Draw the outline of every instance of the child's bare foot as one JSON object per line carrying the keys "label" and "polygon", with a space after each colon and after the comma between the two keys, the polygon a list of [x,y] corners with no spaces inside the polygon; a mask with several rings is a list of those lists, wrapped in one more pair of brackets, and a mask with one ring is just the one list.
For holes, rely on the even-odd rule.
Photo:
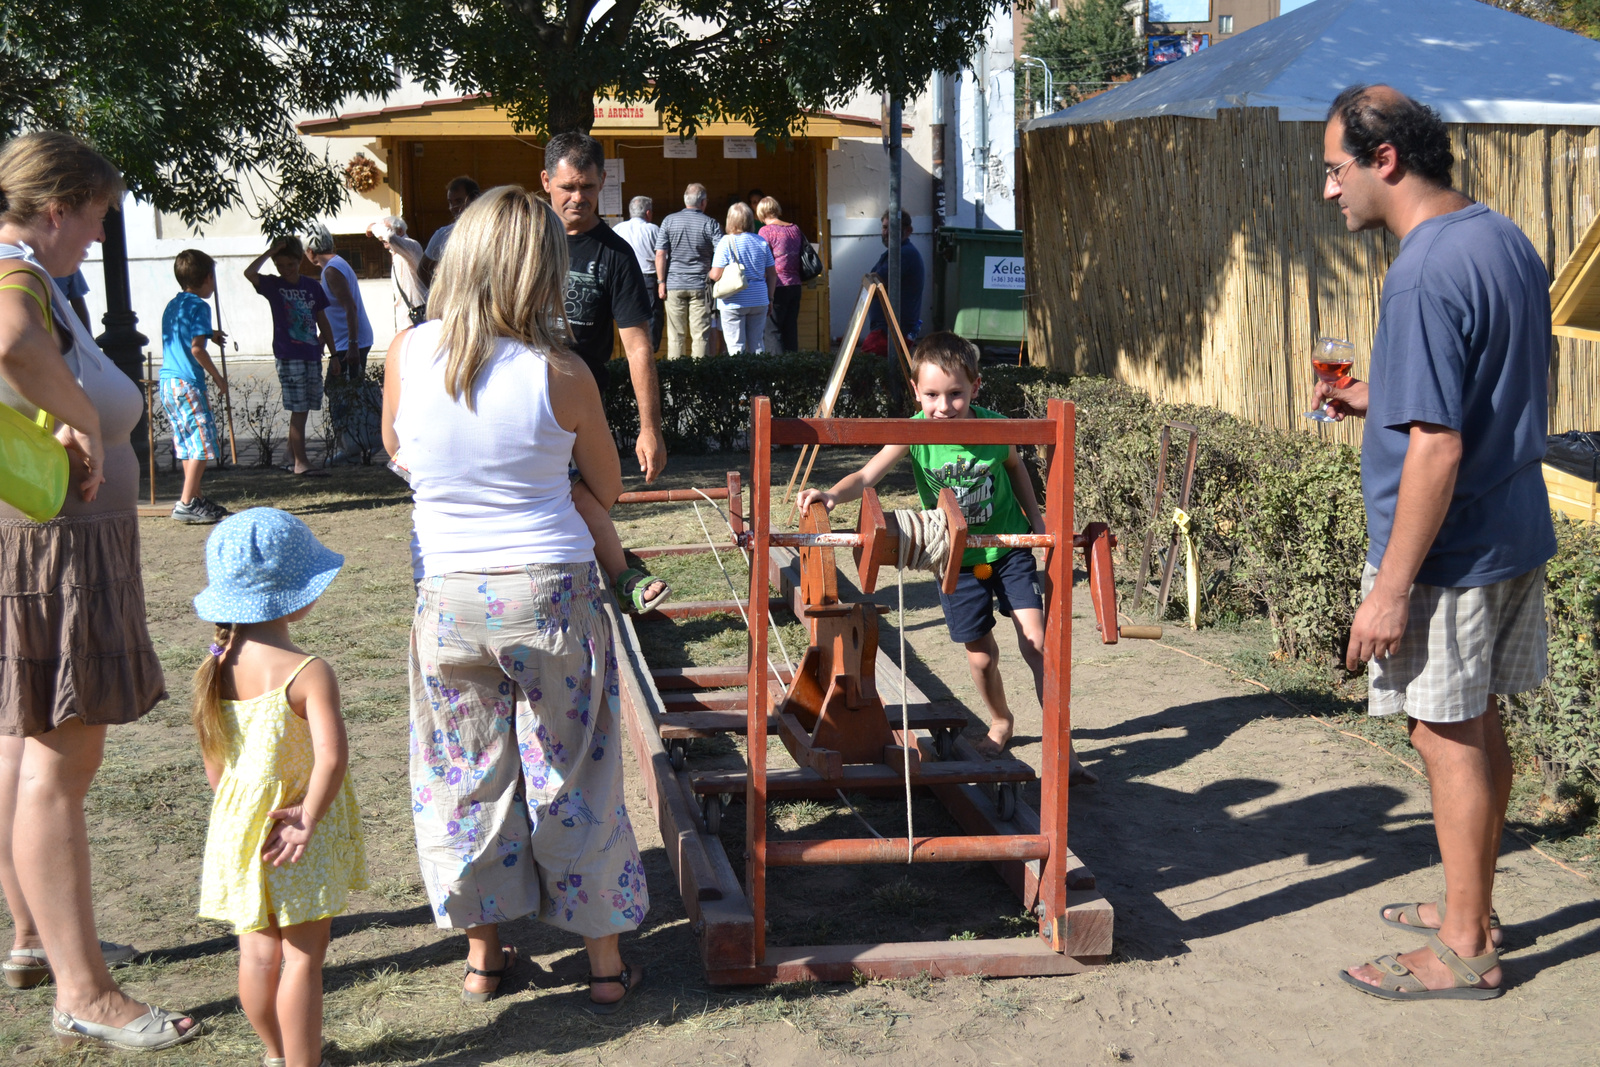
{"label": "child's bare foot", "polygon": [[976,742],[975,747],[979,753],[987,757],[996,758],[1002,754],[1012,738],[1014,730],[1014,719],[996,719],[992,723],[987,735]]}

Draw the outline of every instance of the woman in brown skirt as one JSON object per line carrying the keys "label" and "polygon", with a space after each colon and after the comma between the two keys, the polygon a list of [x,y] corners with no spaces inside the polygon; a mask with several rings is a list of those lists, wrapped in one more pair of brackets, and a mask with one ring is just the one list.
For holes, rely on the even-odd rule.
{"label": "woman in brown skirt", "polygon": [[[25,134],[0,147],[0,400],[32,419],[41,408],[54,416],[73,462],[73,482],[59,517],[41,525],[0,502],[0,846],[9,845],[0,867],[19,935],[5,974],[26,985],[29,967],[47,965],[58,985],[51,1027],[64,1042],[87,1039],[137,1052],[168,1047],[197,1035],[195,1021],[127,998],[110,974],[94,923],[84,799],[101,761],[107,726],[139,720],[165,695],[162,672],[147,631],[140,565],[136,503],[139,470],[129,439],[144,406],[138,387],[108,360],[50,280],[76,271],[90,246],[103,238],[102,220],[124,191],[119,172],[83,142],[65,133]],[[28,945],[30,919],[41,945]]]}

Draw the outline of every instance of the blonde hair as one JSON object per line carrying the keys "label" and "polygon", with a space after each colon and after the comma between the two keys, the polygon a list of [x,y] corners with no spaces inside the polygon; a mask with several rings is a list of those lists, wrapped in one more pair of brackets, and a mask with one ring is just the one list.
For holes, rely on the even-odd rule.
{"label": "blonde hair", "polygon": [[766,196],[759,201],[756,208],[756,214],[761,219],[776,219],[781,218],[781,205],[774,197]]}
{"label": "blonde hair", "polygon": [[754,214],[747,203],[741,201],[730,206],[727,213],[724,230],[729,233],[752,233],[756,230]]}
{"label": "blonde hair", "polygon": [[441,348],[448,353],[444,381],[453,398],[473,409],[473,386],[493,355],[499,337],[512,338],[544,353],[569,351],[570,335],[563,313],[568,267],[566,234],[550,205],[519,186],[506,185],[488,190],[461,213],[447,244],[428,301],[428,317],[443,320]]}
{"label": "blonde hair", "polygon": [[0,148],[0,221],[26,226],[56,203],[73,213],[92,201],[119,201],[126,187],[117,168],[77,136],[59,131],[38,131],[15,137]]}
{"label": "blonde hair", "polygon": [[203,753],[208,761],[215,765],[226,764],[229,750],[229,730],[221,710],[222,661],[230,649],[235,634],[234,623],[217,623],[214,645],[221,650],[205,656],[193,677],[193,721]]}

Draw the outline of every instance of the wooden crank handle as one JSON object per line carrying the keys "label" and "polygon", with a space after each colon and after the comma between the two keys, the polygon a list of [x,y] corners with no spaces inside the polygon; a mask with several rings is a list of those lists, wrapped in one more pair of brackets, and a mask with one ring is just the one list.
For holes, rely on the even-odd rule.
{"label": "wooden crank handle", "polygon": [[1159,626],[1119,626],[1118,631],[1120,639],[1139,639],[1160,640],[1163,636],[1163,628]]}

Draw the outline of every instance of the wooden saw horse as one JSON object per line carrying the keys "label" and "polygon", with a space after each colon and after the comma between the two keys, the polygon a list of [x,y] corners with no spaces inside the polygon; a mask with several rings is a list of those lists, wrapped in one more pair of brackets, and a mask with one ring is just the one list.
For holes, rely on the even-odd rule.
{"label": "wooden saw horse", "polygon": [[[941,421],[892,419],[773,419],[766,397],[752,399],[751,517],[748,529],[735,520],[735,541],[753,553],[748,618],[764,621],[770,604],[766,561],[777,548],[799,551],[798,608],[811,640],[787,687],[769,669],[768,626],[751,625],[746,677],[747,771],[681,771],[703,814],[718,810],[717,797],[742,792],[746,806],[746,877],[737,901],[726,881],[698,903],[708,980],[732,984],[808,979],[840,981],[859,973],[882,977],[970,974],[1001,976],[1073,973],[1102,961],[1111,950],[1111,909],[1067,844],[1073,548],[1083,548],[1102,641],[1157,635],[1118,627],[1110,555],[1114,539],[1102,523],[1073,534],[1073,406],[1053,399],[1046,419]],[[950,491],[940,494],[951,548],[940,585],[953,591],[965,548],[998,545],[1023,549],[1046,547],[1050,596],[1046,617],[1041,771],[1015,758],[984,759],[948,724],[923,714],[907,736],[892,702],[886,709],[875,675],[881,607],[841,601],[833,552],[853,548],[864,593],[874,590],[881,567],[896,565],[898,545],[874,493],[865,493],[857,532],[833,532],[824,508],[812,507],[793,535],[771,529],[771,457],[774,444],[880,446],[892,443],[1009,444],[1042,446],[1051,453],[1044,534],[971,535]],[[766,946],[766,880],[768,867],[905,862],[993,861],[1038,918],[1039,938],[821,946]],[[912,787],[930,789],[967,833],[963,836],[768,840],[768,800],[834,796],[836,790],[902,790],[908,770]],[[768,770],[768,717],[799,767]],[[1037,813],[1019,796],[1022,785],[1037,781],[1042,803]],[[722,852],[712,828],[705,845],[713,860]],[[1010,805],[996,802],[1009,789]]]}

